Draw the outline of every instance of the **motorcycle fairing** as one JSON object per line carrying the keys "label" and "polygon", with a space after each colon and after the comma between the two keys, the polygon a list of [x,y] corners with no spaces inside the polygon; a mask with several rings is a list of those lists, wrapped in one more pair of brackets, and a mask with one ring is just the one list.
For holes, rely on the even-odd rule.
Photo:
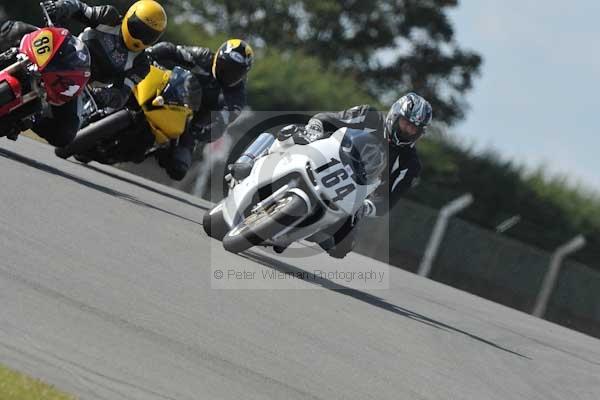
{"label": "motorcycle fairing", "polygon": [[351,169],[339,161],[339,150],[342,139],[347,132],[347,128],[341,128],[330,137],[304,145],[294,144],[291,138],[284,141],[275,140],[268,154],[256,160],[250,175],[234,187],[227,198],[223,202],[223,218],[230,228],[238,225],[244,218],[243,212],[249,208],[255,201],[256,194],[263,188],[291,176],[301,176],[304,185],[310,189],[310,195],[315,196],[328,205],[324,220],[291,233],[290,239],[293,240],[297,237],[307,237],[323,229],[323,226],[333,223],[344,215],[353,215],[362,205],[362,200],[380,184],[379,180],[367,185],[361,185],[354,181]]}
{"label": "motorcycle fairing", "polygon": [[171,79],[172,72],[152,66],[150,72],[139,84],[134,87],[133,92],[138,103],[144,112],[147,120],[158,144],[163,144],[173,139],[177,139],[185,131],[188,121],[192,114],[192,110],[187,107],[182,105],[166,104],[159,106],[152,105],[152,101],[162,94]]}

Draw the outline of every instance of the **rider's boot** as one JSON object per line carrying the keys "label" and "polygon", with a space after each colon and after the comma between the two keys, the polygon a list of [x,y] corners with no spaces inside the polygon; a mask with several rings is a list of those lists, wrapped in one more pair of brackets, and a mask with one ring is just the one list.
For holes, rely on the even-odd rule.
{"label": "rider's boot", "polygon": [[77,154],[73,157],[78,161],[84,164],[87,164],[93,160],[89,157],[84,155]]}
{"label": "rider's boot", "polygon": [[340,226],[339,226],[335,232],[325,240],[318,243],[320,247],[324,250],[331,256],[335,258],[344,258],[347,254],[353,250],[355,244],[356,234],[356,225],[353,224],[353,218],[349,218]]}
{"label": "rider's boot", "polygon": [[[354,244],[354,237],[348,237],[338,243],[336,243],[333,237],[330,238],[318,244],[322,248],[332,257],[340,259],[344,258],[345,256],[353,250]],[[354,236],[352,233],[350,235]]]}
{"label": "rider's boot", "polygon": [[285,245],[277,245],[273,246],[273,250],[278,254],[280,254],[284,252],[289,246],[289,244]]}

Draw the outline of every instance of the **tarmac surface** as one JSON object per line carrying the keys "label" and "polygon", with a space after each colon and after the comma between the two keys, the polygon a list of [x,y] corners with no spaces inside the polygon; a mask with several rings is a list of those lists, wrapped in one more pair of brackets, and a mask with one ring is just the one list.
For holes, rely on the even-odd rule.
{"label": "tarmac surface", "polygon": [[339,262],[301,246],[283,257],[268,250],[252,250],[240,256],[225,252],[217,241],[207,238],[201,224],[210,203],[116,169],[92,163],[88,166],[56,158],[51,148],[23,137],[15,143],[2,139],[0,151],[0,363],[46,381],[83,399],[266,399],[600,399],[600,341],[593,338],[355,254]]}

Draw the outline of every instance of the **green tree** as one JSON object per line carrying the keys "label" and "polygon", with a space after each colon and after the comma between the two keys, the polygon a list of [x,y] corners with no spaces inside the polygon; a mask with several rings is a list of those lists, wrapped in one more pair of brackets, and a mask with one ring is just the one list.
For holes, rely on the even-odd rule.
{"label": "green tree", "polygon": [[[274,48],[257,48],[257,60],[250,72],[248,80],[248,91],[249,105],[253,110],[276,111],[289,110],[298,111],[333,110],[346,108],[359,104],[371,104],[378,107],[378,101],[355,81],[339,73],[331,67],[327,67],[320,59],[308,56],[300,51],[281,52]],[[228,38],[225,34],[210,35],[202,24],[183,21],[176,24],[171,24],[166,38],[176,43],[205,46],[214,50]]]}
{"label": "green tree", "polygon": [[457,0],[378,0],[372,1],[348,0],[257,0],[250,2],[243,0],[188,0],[181,2],[170,1],[171,11],[180,18],[187,18],[203,25],[210,31],[249,38],[260,45],[290,51],[301,49],[309,55],[317,58],[327,65],[335,67],[342,74],[361,83],[372,96],[388,101],[409,90],[417,91],[431,100],[435,110],[436,119],[450,124],[464,117],[464,110],[467,106],[463,95],[473,86],[473,77],[478,74],[482,59],[478,54],[462,49],[454,39],[454,31],[446,14],[448,9],[457,6]]}

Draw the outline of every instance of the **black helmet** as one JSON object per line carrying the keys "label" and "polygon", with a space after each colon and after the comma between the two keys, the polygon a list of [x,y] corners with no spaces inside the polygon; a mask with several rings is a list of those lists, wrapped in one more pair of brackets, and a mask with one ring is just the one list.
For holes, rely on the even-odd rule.
{"label": "black helmet", "polygon": [[215,54],[212,67],[212,73],[214,78],[224,86],[229,87],[239,84],[246,76],[252,65],[254,54],[253,50],[249,44],[242,40],[238,39],[231,39],[222,44]]}
{"label": "black helmet", "polygon": [[[422,97],[414,93],[409,93],[398,100],[393,104],[386,117],[384,134],[389,141],[398,146],[410,145],[416,142],[424,133],[432,118],[432,108],[429,102]],[[415,131],[407,132],[401,128],[404,126]]]}

